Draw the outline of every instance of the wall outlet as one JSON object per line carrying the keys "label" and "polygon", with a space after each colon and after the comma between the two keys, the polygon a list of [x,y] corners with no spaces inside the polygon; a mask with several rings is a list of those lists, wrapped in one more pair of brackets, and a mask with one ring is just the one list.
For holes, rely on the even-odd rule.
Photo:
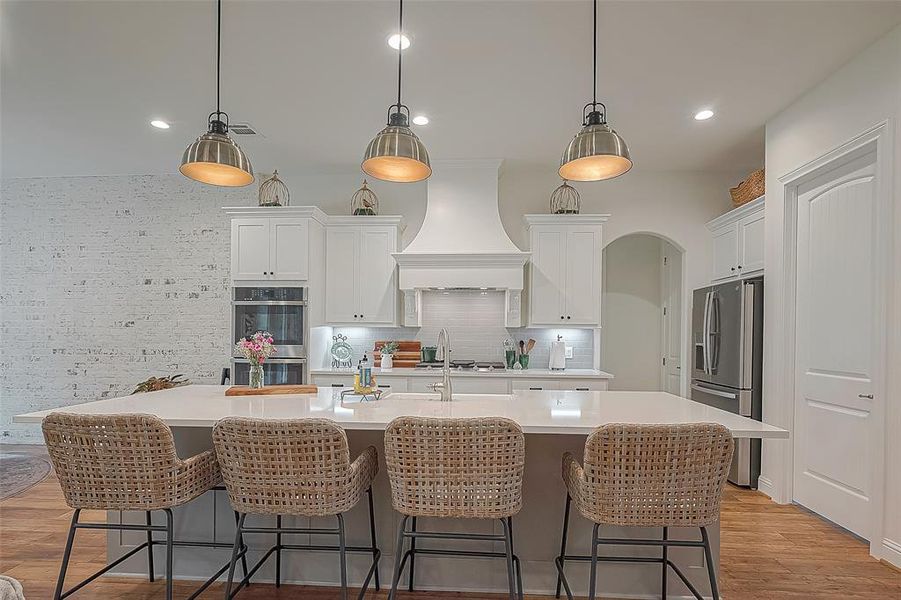
{"label": "wall outlet", "polygon": [[571,346],[566,346],[565,349],[565,358],[569,359],[573,358],[573,347]]}

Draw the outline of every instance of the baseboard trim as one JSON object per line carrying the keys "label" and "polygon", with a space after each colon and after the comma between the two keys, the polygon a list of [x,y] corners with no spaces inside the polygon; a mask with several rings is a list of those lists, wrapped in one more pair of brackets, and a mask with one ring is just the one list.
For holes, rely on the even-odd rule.
{"label": "baseboard trim", "polygon": [[758,490],[769,497],[773,501],[778,503],[776,491],[773,482],[769,479],[763,476],[758,476]]}
{"label": "baseboard trim", "polygon": [[898,570],[901,570],[901,543],[885,538],[882,541],[882,550],[883,556],[879,559]]}

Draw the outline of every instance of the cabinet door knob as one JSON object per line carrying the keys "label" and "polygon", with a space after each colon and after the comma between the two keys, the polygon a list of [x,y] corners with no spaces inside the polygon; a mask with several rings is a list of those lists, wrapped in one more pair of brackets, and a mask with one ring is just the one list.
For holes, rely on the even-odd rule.
{"label": "cabinet door knob", "polygon": [[571,316],[568,316],[565,318],[570,319],[571,319]]}
{"label": "cabinet door knob", "polygon": [[364,316],[363,314],[360,314],[360,317],[361,319],[365,317]]}
{"label": "cabinet door knob", "polygon": [[563,319],[565,318],[562,314],[560,318]]}
{"label": "cabinet door knob", "polygon": [[736,269],[735,267],[732,267],[731,270],[732,271],[734,272]]}
{"label": "cabinet door knob", "polygon": [[353,315],[355,319],[359,317],[357,316],[359,315],[355,314]]}
{"label": "cabinet door knob", "polygon": [[742,266],[740,265],[739,264],[737,268],[740,270],[742,269]]}

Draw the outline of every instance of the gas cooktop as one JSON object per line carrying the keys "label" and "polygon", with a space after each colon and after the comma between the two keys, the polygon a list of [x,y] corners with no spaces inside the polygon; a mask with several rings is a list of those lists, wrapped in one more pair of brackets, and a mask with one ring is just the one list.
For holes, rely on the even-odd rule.
{"label": "gas cooktop", "polygon": [[[466,371],[486,371],[505,370],[505,364],[502,362],[484,361],[464,360],[453,360],[449,362],[451,370]],[[421,362],[414,365],[418,369],[432,370],[431,369],[439,370],[443,368],[443,362],[439,361]]]}

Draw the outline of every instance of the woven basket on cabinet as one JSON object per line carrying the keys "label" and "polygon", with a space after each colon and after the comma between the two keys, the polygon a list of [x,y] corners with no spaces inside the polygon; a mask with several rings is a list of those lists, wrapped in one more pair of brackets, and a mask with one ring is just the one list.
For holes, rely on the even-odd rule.
{"label": "woven basket on cabinet", "polygon": [[750,174],[746,179],[737,186],[730,189],[733,204],[736,208],[743,205],[764,195],[765,191],[765,169],[758,169]]}

